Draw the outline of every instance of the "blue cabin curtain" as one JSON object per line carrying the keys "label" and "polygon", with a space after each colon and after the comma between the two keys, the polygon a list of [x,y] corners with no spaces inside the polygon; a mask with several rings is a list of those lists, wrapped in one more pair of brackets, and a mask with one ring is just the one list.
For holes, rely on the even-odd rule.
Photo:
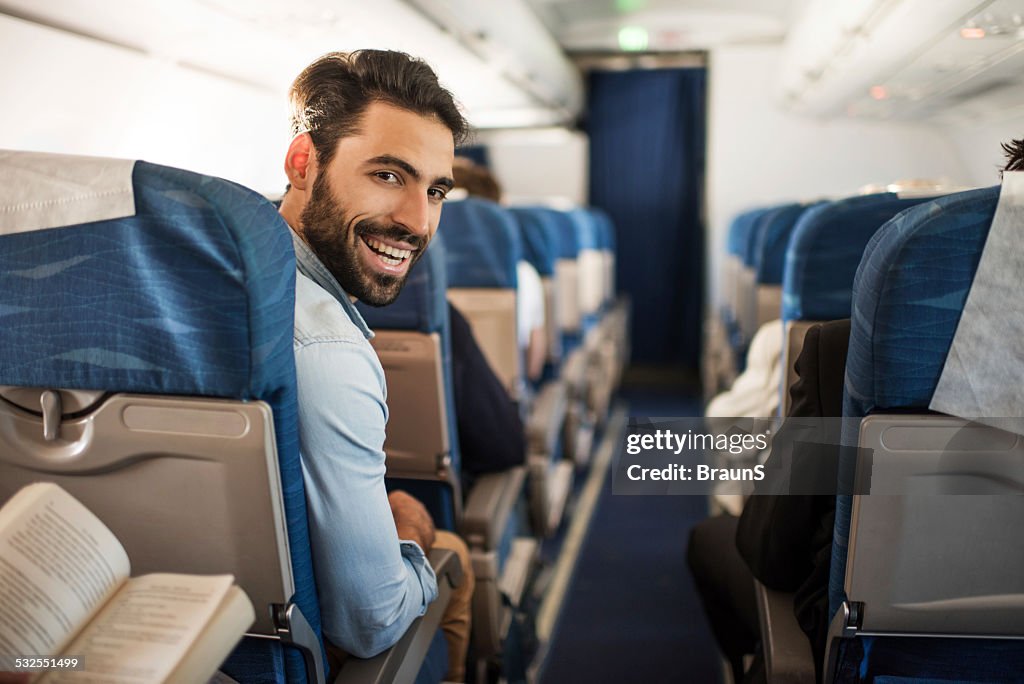
{"label": "blue cabin curtain", "polygon": [[584,126],[590,138],[589,203],[605,210],[614,220],[617,240],[617,288],[632,297],[632,363],[698,369],[701,343],[703,291],[703,196],[705,163],[706,69],[700,68],[591,72],[588,81],[588,118]]}

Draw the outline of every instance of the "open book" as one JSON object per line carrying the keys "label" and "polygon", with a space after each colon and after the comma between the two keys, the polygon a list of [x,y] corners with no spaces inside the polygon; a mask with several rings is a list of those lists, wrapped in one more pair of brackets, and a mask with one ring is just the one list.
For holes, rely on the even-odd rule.
{"label": "open book", "polygon": [[254,608],[245,593],[233,584],[233,576],[154,574],[131,578],[129,560],[123,546],[97,517],[58,485],[38,482],[21,489],[0,511],[0,655],[13,657],[35,656],[84,663],[84,670],[52,669],[36,678],[46,684],[66,682],[191,683],[208,681],[254,620]]}

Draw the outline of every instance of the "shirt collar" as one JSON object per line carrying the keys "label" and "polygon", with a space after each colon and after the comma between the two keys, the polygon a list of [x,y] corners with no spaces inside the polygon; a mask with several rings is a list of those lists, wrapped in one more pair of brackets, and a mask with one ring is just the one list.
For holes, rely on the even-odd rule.
{"label": "shirt collar", "polygon": [[372,339],[374,335],[346,292],[302,238],[292,229],[291,233],[296,259],[297,268],[299,272],[310,279],[329,293],[337,300],[350,319],[367,339]]}

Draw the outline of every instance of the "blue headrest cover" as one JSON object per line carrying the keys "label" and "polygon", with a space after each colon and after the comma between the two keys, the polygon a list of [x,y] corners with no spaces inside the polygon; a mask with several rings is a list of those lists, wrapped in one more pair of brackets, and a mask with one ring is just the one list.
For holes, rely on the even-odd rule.
{"label": "blue headrest cover", "polygon": [[439,231],[444,233],[446,250],[449,287],[514,289],[517,284],[516,270],[518,261],[522,259],[522,244],[517,223],[509,211],[492,202],[471,197],[464,200],[445,203]]}
{"label": "blue headrest cover", "polygon": [[568,213],[572,219],[577,237],[578,250],[595,250],[599,249],[598,238],[599,231],[594,218],[587,209],[577,208]]}
{"label": "blue headrest cover", "polygon": [[868,242],[881,226],[902,211],[931,200],[927,198],[902,199],[890,192],[849,198],[817,206],[808,211],[799,219],[791,237],[785,261],[785,272],[783,278],[783,320],[831,320],[849,317],[854,276]]}
{"label": "blue headrest cover", "polygon": [[588,207],[587,210],[591,215],[594,223],[598,231],[598,248],[602,250],[615,251],[615,240],[614,225],[609,215],[604,211],[595,207]]}
{"label": "blue headrest cover", "polygon": [[517,207],[510,209],[518,224],[522,240],[523,256],[538,272],[542,276],[553,276],[559,248],[558,224],[553,210],[540,207]]}
{"label": "blue headrest cover", "polygon": [[136,216],[0,237],[0,289],[3,299],[0,332],[0,384],[226,397],[243,399],[260,398],[295,380],[291,357],[295,268],[289,230],[272,205],[255,193],[230,182],[137,161],[133,173]]}
{"label": "blue headrest cover", "polygon": [[782,282],[786,249],[788,244],[789,238],[798,219],[808,207],[800,204],[788,204],[769,211],[758,224],[758,232],[755,238],[757,244],[755,252],[756,262],[755,266],[756,282],[760,284],[776,285]]}
{"label": "blue headrest cover", "polygon": [[427,333],[442,331],[447,320],[447,307],[446,296],[447,280],[445,247],[440,230],[431,241],[427,249],[413,266],[399,296],[392,304],[382,307],[374,307],[361,302],[357,302],[357,307],[371,329],[414,330]]}
{"label": "blue headrest cover", "polygon": [[742,251],[738,255],[743,261],[743,265],[749,268],[755,268],[758,264],[757,256],[758,254],[758,238],[761,233],[761,229],[765,222],[765,218],[771,214],[777,207],[765,207],[754,212],[748,225],[744,221],[745,234],[743,241]]}
{"label": "blue headrest cover", "polygon": [[991,187],[938,198],[905,211],[876,233],[868,245],[855,277],[850,344],[847,364],[844,415],[860,417],[877,408],[927,408],[938,381],[977,268],[998,202],[1000,187]]}
{"label": "blue headrest cover", "polygon": [[759,208],[746,211],[736,216],[733,220],[729,227],[727,238],[727,253],[734,256],[741,257],[745,254],[745,247],[750,233],[753,228],[753,224],[757,217],[765,209]]}
{"label": "blue headrest cover", "polygon": [[557,259],[576,259],[580,250],[580,236],[577,231],[576,224],[569,212],[553,210],[552,216],[558,227],[557,234],[558,236]]}

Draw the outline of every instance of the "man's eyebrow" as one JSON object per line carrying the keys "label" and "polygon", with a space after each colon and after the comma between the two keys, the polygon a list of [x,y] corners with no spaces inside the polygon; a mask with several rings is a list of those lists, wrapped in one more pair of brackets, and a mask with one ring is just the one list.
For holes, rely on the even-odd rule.
{"label": "man's eyebrow", "polygon": [[[421,179],[421,174],[418,169],[404,159],[391,155],[381,155],[367,160],[366,164],[383,164],[396,166],[400,168],[417,181]],[[454,179],[442,176],[434,179],[433,183],[444,187],[449,190],[454,187]]]}

